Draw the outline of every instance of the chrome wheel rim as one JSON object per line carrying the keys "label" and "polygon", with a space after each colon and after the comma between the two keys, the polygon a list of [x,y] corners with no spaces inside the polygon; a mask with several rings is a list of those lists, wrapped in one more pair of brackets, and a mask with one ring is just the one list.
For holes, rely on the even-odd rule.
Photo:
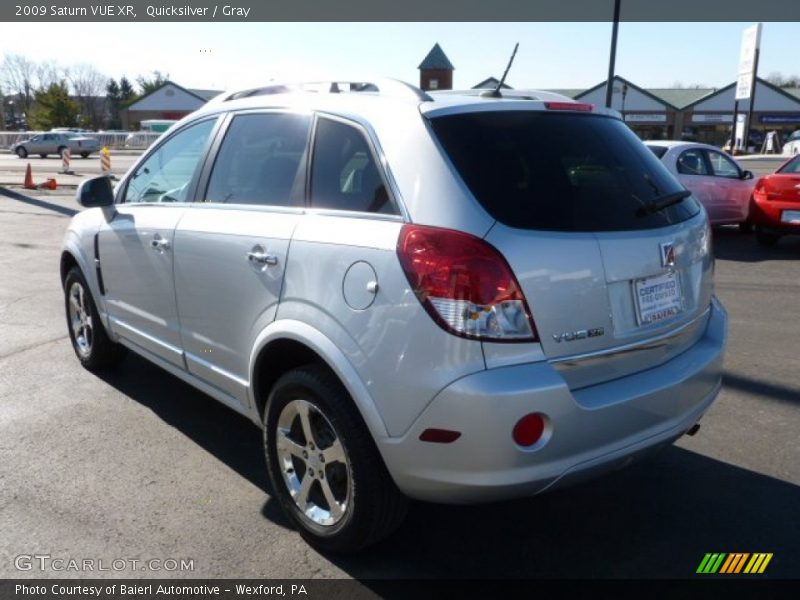
{"label": "chrome wheel rim", "polygon": [[306,400],[296,399],[286,404],[278,418],[276,434],[276,445],[278,464],[291,497],[302,515],[316,525],[333,526],[346,515],[351,499],[351,469],[347,455],[335,430],[320,409]]}
{"label": "chrome wheel rim", "polygon": [[88,356],[91,352],[93,340],[93,321],[87,304],[88,298],[83,286],[79,282],[75,282],[71,286],[68,293],[68,313],[75,346],[79,354],[84,357]]}

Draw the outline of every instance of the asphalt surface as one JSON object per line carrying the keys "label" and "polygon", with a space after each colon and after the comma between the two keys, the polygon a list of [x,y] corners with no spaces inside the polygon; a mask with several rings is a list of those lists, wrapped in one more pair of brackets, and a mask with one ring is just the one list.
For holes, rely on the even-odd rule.
{"label": "asphalt surface", "polygon": [[[270,494],[261,452],[260,431],[253,424],[140,358],[129,356],[115,372],[98,376],[83,370],[75,359],[66,332],[58,271],[61,238],[75,204],[68,192],[36,192],[36,199],[0,197],[0,264],[5,278],[0,290],[0,577],[112,577],[272,578],[625,577],[692,577],[705,552],[773,552],[767,576],[800,578],[800,363],[797,352],[800,335],[800,239],[785,238],[774,249],[760,249],[753,237],[729,228],[715,231],[716,290],[731,315],[724,390],[703,420],[701,430],[639,464],[580,486],[529,499],[472,507],[415,504],[400,531],[358,557],[323,556],[306,545],[288,525]],[[101,573],[16,570],[16,556],[45,553],[54,558],[119,559],[192,559],[195,570],[180,572],[126,570]],[[747,163],[752,170],[771,171],[774,161]]]}
{"label": "asphalt surface", "polygon": [[[86,178],[102,175],[99,153],[95,153],[84,159],[78,156],[71,159],[70,164],[70,169],[74,174],[69,176],[62,173],[63,167],[61,158],[55,155],[51,155],[43,159],[38,156],[19,159],[16,155],[8,153],[0,153],[0,186],[21,186],[24,181],[24,176],[27,165],[31,165],[33,179],[35,184],[39,184],[50,178],[54,178],[59,186],[74,187]],[[122,176],[142,153],[127,150],[123,151],[111,151],[111,175]]]}

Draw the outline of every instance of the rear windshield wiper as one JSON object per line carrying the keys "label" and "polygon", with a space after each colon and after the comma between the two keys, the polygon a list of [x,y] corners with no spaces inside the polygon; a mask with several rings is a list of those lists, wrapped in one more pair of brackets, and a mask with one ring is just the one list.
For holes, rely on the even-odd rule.
{"label": "rear windshield wiper", "polygon": [[668,207],[679,203],[686,198],[690,196],[692,192],[688,190],[682,190],[680,191],[666,194],[656,198],[646,205],[641,206],[636,212],[637,216],[641,217],[649,215],[664,209]]}

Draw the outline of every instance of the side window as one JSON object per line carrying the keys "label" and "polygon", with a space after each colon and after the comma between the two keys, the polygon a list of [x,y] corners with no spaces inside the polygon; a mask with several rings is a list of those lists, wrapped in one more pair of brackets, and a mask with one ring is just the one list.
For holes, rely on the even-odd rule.
{"label": "side window", "polygon": [[214,165],[205,197],[206,202],[273,205],[284,206],[302,203],[302,178],[298,179],[298,174],[307,142],[310,118],[302,115],[264,114],[237,115],[229,126]]}
{"label": "side window", "polygon": [[712,151],[708,151],[708,154],[712,169],[715,176],[739,179],[740,177],[740,171],[733,161],[722,153]]}
{"label": "side window", "polygon": [[163,144],[140,165],[129,181],[123,202],[128,203],[163,202],[186,202],[189,184],[200,162],[209,137],[216,121],[215,119],[209,119],[184,129],[173,136]]}
{"label": "side window", "polygon": [[43,139],[46,141],[52,141],[54,138],[55,137],[51,134],[45,134]]}
{"label": "side window", "polygon": [[396,210],[390,199],[364,134],[357,128],[337,121],[321,118],[318,122],[315,138],[311,177],[311,205],[316,208],[324,208],[353,211],[397,214]]}
{"label": "side window", "polygon": [[679,173],[691,175],[709,175],[706,163],[703,156],[703,151],[699,149],[689,149],[680,154],[677,161],[677,169]]}

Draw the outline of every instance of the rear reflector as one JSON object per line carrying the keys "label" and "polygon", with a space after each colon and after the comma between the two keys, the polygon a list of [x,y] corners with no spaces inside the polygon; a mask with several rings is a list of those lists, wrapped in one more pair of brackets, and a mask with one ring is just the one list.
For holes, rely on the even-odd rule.
{"label": "rear reflector", "polygon": [[455,441],[461,436],[460,432],[450,430],[430,428],[422,432],[419,438],[422,441],[436,443],[450,443]]}
{"label": "rear reflector", "polygon": [[512,437],[517,444],[524,447],[532,446],[540,440],[544,432],[545,426],[545,421],[543,415],[536,413],[525,415],[520,419],[515,426],[512,433]]}
{"label": "rear reflector", "polygon": [[545,107],[550,110],[561,110],[572,111],[591,112],[593,109],[593,105],[588,103],[564,102],[545,102]]}
{"label": "rear reflector", "polygon": [[530,312],[517,280],[503,256],[492,246],[480,238],[454,230],[407,224],[402,227],[398,242],[397,254],[412,289],[424,307],[435,321],[446,330],[459,336],[482,340],[503,342],[536,341],[535,330]]}

